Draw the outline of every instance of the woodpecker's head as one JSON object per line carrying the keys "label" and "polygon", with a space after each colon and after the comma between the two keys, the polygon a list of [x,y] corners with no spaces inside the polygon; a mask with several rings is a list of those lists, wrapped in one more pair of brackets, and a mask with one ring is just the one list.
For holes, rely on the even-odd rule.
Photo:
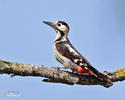
{"label": "woodpecker's head", "polygon": [[66,38],[67,38],[69,30],[69,28],[68,24],[63,21],[57,21],[53,23],[51,22],[44,21],[42,22],[50,26],[55,29],[55,30],[57,33],[56,40],[62,40]]}
{"label": "woodpecker's head", "polygon": [[53,23],[51,22],[44,21],[42,22],[50,26],[56,30],[56,31],[60,31],[66,33],[64,32],[69,32],[69,28],[68,24],[63,21],[57,21]]}

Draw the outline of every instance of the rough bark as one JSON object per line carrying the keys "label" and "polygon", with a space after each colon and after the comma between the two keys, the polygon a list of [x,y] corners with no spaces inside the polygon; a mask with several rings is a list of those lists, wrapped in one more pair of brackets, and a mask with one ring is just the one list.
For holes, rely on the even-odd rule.
{"label": "rough bark", "polygon": [[[114,84],[112,84],[108,82],[102,81],[95,77],[90,75],[81,75],[67,71],[61,70],[59,68],[55,67],[38,66],[36,66],[32,64],[23,64],[15,62],[10,62],[2,60],[0,60],[0,74],[10,74],[12,77],[17,75],[20,76],[31,76],[44,77],[46,78],[42,80],[45,82],[60,83],[72,85],[76,84],[83,85],[101,85],[108,88],[109,87],[113,85]],[[125,69],[123,68],[124,69],[119,69],[113,72],[110,72],[104,71],[103,74],[108,75],[111,79],[112,77],[113,82],[121,81],[125,80]]]}

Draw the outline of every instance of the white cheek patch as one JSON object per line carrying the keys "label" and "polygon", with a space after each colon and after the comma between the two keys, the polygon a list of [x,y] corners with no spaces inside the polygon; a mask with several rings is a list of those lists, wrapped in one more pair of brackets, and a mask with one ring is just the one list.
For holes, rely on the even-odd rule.
{"label": "white cheek patch", "polygon": [[62,24],[59,28],[58,26],[58,29],[64,32],[67,28],[63,25]]}

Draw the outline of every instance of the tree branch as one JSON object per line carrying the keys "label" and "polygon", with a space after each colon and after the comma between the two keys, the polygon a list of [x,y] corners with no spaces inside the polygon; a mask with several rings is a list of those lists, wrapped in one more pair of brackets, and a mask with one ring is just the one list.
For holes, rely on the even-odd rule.
{"label": "tree branch", "polygon": [[[32,64],[22,64],[15,62],[10,62],[2,60],[0,60],[0,74],[10,74],[12,77],[16,75],[23,76],[32,76],[43,77],[47,78],[42,80],[45,82],[60,83],[74,85],[74,84],[85,85],[101,85],[105,87],[109,87],[113,85],[114,84],[112,84],[108,82],[102,81],[95,77],[90,75],[81,75],[74,73],[62,70],[58,69],[60,68],[54,67],[37,66],[36,66]],[[117,71],[111,72],[104,71],[103,74],[108,75],[111,79],[112,77],[113,82],[121,81],[125,80],[125,69],[118,69]]]}

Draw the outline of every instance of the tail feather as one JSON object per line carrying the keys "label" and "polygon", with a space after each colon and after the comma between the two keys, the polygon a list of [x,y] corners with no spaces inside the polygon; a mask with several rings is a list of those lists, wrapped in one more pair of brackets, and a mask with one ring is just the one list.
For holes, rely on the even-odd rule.
{"label": "tail feather", "polygon": [[89,68],[95,75],[93,76],[95,76],[101,80],[109,82],[112,82],[110,78],[107,76],[101,73],[96,69],[94,67],[90,66]]}

